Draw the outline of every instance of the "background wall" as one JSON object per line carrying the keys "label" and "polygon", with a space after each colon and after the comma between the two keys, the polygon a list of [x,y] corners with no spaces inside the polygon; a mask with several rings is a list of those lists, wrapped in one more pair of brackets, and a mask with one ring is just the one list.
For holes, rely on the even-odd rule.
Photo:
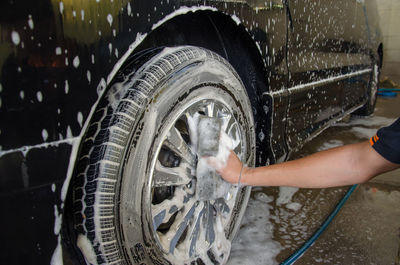
{"label": "background wall", "polygon": [[380,25],[383,36],[384,57],[381,78],[388,77],[397,83],[400,83],[400,14],[400,0],[376,0],[380,21]]}

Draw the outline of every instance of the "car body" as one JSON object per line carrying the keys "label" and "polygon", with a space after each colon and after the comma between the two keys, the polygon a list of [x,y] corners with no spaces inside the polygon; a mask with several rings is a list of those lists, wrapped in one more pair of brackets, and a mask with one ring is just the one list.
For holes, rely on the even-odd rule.
{"label": "car body", "polygon": [[[183,0],[143,1],[99,1],[49,0],[45,1],[3,1],[0,5],[0,137],[1,225],[4,244],[0,260],[1,264],[22,264],[28,262],[43,264],[59,261],[61,253],[69,253],[68,248],[76,244],[68,236],[65,210],[78,155],[81,150],[83,140],[100,101],[106,94],[121,67],[135,54],[158,48],[191,45],[212,51],[224,58],[233,67],[244,84],[252,110],[256,151],[255,164],[262,165],[285,161],[291,153],[333,122],[367,104],[370,99],[371,82],[381,66],[383,48],[377,21],[376,4],[373,0],[268,0],[264,1],[252,0],[195,1]],[[83,258],[70,254],[72,260]]]}

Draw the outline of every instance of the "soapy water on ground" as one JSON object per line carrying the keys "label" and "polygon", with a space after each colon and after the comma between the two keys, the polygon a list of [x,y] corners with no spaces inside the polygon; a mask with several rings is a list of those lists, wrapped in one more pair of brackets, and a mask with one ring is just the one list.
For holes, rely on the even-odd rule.
{"label": "soapy water on ground", "polygon": [[[240,230],[232,243],[231,254],[227,264],[248,264],[261,265],[278,264],[287,258],[303,245],[331,212],[347,190],[347,188],[313,189],[303,189],[284,187],[275,188],[261,187],[255,187],[252,192]],[[395,119],[378,116],[363,118],[351,117],[337,123],[308,143],[291,158],[299,158],[316,152],[351,143],[367,140],[374,135],[379,128],[391,124]],[[322,258],[321,261],[313,260],[317,263],[330,261]]]}
{"label": "soapy water on ground", "polygon": [[245,216],[242,221],[242,226],[232,244],[231,254],[229,259],[228,264],[277,264],[275,258],[282,248],[281,244],[273,239],[273,233],[274,227],[270,220],[272,206],[269,204],[275,199],[271,196],[269,196],[262,192],[260,188],[255,188],[246,210]]}

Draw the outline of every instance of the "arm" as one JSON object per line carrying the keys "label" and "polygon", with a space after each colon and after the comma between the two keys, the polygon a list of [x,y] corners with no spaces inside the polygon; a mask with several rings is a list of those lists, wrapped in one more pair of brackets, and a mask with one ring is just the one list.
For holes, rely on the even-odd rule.
{"label": "arm", "polygon": [[[367,140],[365,142],[343,146],[320,152],[314,154],[300,159],[269,166],[254,168],[243,167],[240,183],[245,185],[258,186],[291,186],[307,188],[316,188],[340,186],[355,184],[365,182],[377,175],[400,167],[400,165],[392,163],[385,159],[372,148]],[[217,169],[218,173],[227,181],[231,183],[238,183],[238,181],[242,164],[235,154],[231,152],[225,168]],[[210,164],[214,164],[211,159]]]}

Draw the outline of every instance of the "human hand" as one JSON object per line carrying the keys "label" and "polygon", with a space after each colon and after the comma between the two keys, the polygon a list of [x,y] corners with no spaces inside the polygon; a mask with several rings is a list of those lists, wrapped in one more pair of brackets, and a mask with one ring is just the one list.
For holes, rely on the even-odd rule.
{"label": "human hand", "polygon": [[209,165],[215,168],[219,175],[226,181],[232,184],[238,184],[239,182],[240,175],[242,174],[242,178],[240,180],[241,183],[243,183],[243,178],[244,172],[248,170],[248,168],[244,166],[235,153],[231,150],[229,156],[225,165],[221,165],[221,163],[217,158],[213,157],[209,157],[208,160]]}

